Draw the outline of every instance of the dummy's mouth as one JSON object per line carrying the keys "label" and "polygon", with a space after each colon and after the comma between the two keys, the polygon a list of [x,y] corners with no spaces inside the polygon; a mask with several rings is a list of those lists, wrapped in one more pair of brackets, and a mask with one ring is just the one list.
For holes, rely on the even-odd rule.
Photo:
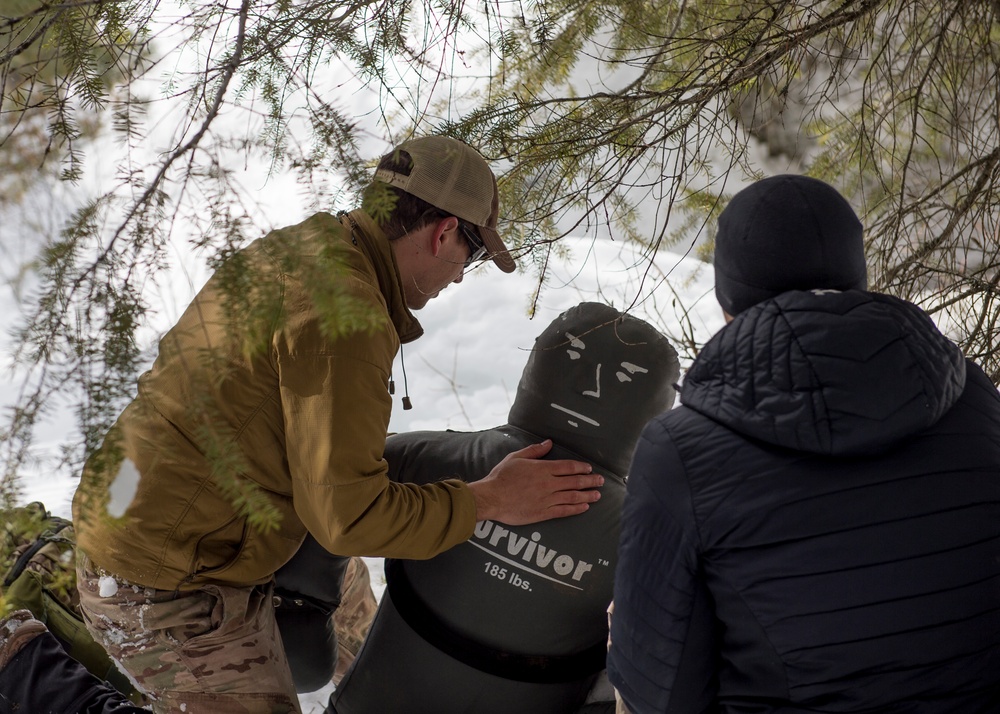
{"label": "dummy's mouth", "polygon": [[[594,426],[600,426],[600,423],[589,417],[580,413],[551,402],[550,406],[555,409],[565,413],[575,418]],[[571,420],[570,424],[574,426],[579,426]]]}

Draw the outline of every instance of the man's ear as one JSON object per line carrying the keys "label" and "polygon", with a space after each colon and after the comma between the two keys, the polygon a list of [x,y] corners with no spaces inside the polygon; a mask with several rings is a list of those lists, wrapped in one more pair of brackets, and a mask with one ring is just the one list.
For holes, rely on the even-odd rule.
{"label": "man's ear", "polygon": [[457,236],[457,231],[459,222],[457,218],[452,215],[437,222],[433,229],[432,236],[432,252],[434,256],[438,255],[446,239],[446,233],[452,230]]}

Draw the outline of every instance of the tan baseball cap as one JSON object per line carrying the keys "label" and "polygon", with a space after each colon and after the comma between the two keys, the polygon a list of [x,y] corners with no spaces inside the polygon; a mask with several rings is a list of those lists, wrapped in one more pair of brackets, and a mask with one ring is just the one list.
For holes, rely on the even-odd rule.
{"label": "tan baseball cap", "polygon": [[515,271],[516,265],[496,229],[499,207],[499,200],[496,179],[483,157],[472,147],[454,138],[443,136],[430,136],[408,140],[393,149],[405,151],[412,157],[413,166],[408,176],[385,168],[376,170],[375,179],[396,187],[430,204],[475,226],[490,258],[504,272],[509,273]]}

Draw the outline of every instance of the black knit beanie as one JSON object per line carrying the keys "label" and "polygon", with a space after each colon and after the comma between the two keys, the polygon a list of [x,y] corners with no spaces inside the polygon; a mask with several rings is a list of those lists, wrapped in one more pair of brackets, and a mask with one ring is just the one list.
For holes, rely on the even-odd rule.
{"label": "black knit beanie", "polygon": [[714,256],[716,297],[725,312],[734,316],[755,304],[791,290],[830,289],[843,290],[868,288],[861,223],[848,202],[831,186],[817,179],[796,175],[780,175],[761,180],[736,194],[719,217]]}

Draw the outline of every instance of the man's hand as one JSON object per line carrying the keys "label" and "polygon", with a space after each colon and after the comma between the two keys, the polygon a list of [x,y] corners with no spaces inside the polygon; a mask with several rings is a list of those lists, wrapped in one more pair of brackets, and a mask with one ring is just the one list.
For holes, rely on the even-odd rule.
{"label": "man's hand", "polygon": [[540,460],[552,447],[551,439],[508,454],[484,479],[468,484],[475,498],[477,509],[477,520],[495,520],[511,525],[520,525],[579,514],[587,510],[590,504],[600,499],[600,493],[594,489],[604,484],[603,476],[592,474],[590,464],[572,460]]}

